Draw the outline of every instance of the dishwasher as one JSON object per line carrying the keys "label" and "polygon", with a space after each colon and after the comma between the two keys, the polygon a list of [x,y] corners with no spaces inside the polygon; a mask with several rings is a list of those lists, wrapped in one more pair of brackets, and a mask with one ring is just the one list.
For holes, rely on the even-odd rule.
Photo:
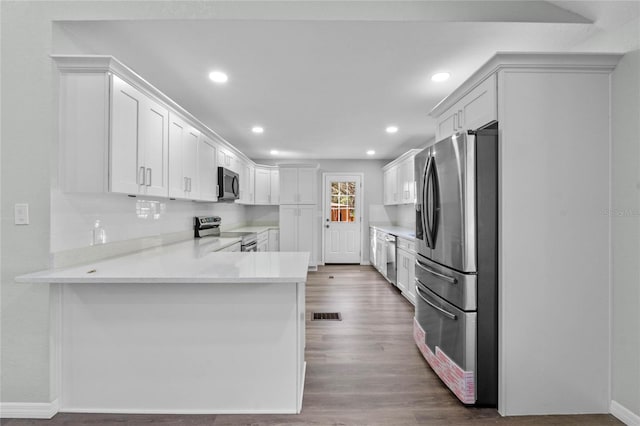
{"label": "dishwasher", "polygon": [[386,277],[388,281],[397,286],[397,275],[396,252],[396,236],[388,234],[385,236],[386,246]]}

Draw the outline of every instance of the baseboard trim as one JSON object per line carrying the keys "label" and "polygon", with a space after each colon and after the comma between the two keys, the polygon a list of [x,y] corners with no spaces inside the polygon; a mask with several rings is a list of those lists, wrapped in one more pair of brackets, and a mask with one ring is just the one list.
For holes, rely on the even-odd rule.
{"label": "baseboard trim", "polygon": [[297,409],[251,410],[234,410],[212,409],[137,409],[133,408],[125,409],[101,408],[66,408],[59,411],[63,413],[104,414],[140,414],[153,415],[157,414],[168,415],[172,414],[179,415],[195,415],[240,414],[244,415],[257,414],[297,414]]}
{"label": "baseboard trim", "polygon": [[610,413],[628,426],[640,426],[640,416],[634,413],[633,412],[617,402],[612,400],[610,406]]}
{"label": "baseboard trim", "polygon": [[59,404],[57,399],[49,403],[26,403],[4,402],[0,402],[0,418],[17,418],[40,419],[50,419],[58,413],[59,409]]}

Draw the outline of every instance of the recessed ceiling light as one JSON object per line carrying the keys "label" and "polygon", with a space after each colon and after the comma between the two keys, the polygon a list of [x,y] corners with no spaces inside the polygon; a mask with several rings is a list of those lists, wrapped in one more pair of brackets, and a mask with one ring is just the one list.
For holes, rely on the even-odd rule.
{"label": "recessed ceiling light", "polygon": [[392,134],[397,132],[398,131],[398,127],[396,126],[389,126],[386,128],[386,132]]}
{"label": "recessed ceiling light", "polygon": [[218,83],[226,83],[228,80],[228,75],[221,71],[212,71],[209,75],[209,77],[213,82]]}
{"label": "recessed ceiling light", "polygon": [[450,76],[450,74],[446,72],[440,72],[442,73],[437,73],[432,76],[431,79],[432,81],[437,82],[442,82],[448,80]]}
{"label": "recessed ceiling light", "polygon": [[368,155],[374,155],[375,153],[375,151],[373,150],[369,150],[365,153]]}
{"label": "recessed ceiling light", "polygon": [[278,155],[279,152],[276,150],[271,150],[270,153],[272,155]]}
{"label": "recessed ceiling light", "polygon": [[258,134],[260,134],[264,132],[264,131],[263,127],[259,126],[255,126],[252,128],[252,132]]}

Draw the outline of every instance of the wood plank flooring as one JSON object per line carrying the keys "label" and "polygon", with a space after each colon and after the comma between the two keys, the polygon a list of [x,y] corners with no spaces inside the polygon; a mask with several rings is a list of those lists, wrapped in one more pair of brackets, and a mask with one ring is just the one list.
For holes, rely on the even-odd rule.
{"label": "wood plank flooring", "polygon": [[[318,272],[310,273],[307,288],[307,343],[306,352],[307,370],[303,409],[301,415],[147,415],[59,414],[50,420],[5,420],[1,423],[7,426],[28,425],[282,425],[487,425],[493,424],[512,425],[596,425],[623,424],[610,415],[592,415],[500,417],[494,409],[464,407],[431,370],[412,341],[413,306],[370,266],[346,265],[332,265],[319,268]],[[310,321],[311,312],[341,312],[343,321]]]}

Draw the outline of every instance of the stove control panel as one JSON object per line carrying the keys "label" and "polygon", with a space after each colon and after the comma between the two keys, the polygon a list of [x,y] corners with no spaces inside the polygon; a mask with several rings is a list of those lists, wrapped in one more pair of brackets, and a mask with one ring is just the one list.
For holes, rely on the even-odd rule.
{"label": "stove control panel", "polygon": [[[199,238],[205,235],[200,231],[207,230],[214,230],[219,232],[219,227],[221,223],[221,218],[218,216],[202,216],[194,218],[194,237]],[[206,234],[210,235],[209,233]]]}

